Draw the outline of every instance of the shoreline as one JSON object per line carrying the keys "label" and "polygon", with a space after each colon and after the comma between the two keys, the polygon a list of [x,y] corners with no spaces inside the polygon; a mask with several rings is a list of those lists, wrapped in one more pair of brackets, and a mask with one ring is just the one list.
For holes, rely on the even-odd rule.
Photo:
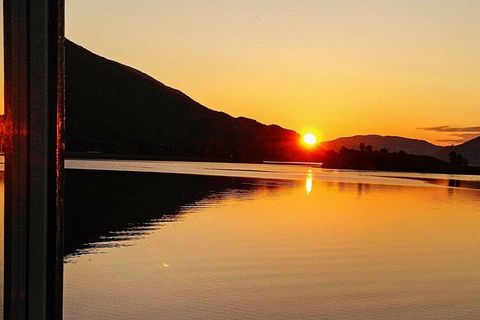
{"label": "shoreline", "polygon": [[480,175],[480,166],[470,166],[462,168],[447,170],[433,170],[414,171],[406,169],[402,170],[398,168],[387,169],[383,168],[369,170],[365,169],[350,167],[327,167],[321,162],[282,161],[268,160],[257,160],[235,161],[231,161],[231,159],[215,158],[201,159],[182,157],[168,157],[151,155],[135,154],[110,154],[89,152],[85,153],[75,152],[68,152],[65,156],[65,160],[103,160],[126,161],[161,161],[178,162],[207,163],[211,162],[216,163],[245,164],[260,164],[283,165],[287,165],[308,166],[318,168],[336,170],[346,170],[366,172],[394,172],[420,174],[437,174],[460,175]]}

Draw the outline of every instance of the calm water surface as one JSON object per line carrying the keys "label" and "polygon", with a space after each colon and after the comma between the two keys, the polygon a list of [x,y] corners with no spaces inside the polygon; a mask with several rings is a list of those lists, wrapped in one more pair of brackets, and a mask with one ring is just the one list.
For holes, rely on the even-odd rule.
{"label": "calm water surface", "polygon": [[480,319],[480,194],[478,177],[464,177],[373,172],[338,171],[294,166],[224,164],[88,161],[68,161],[66,178],[65,247],[65,319]]}

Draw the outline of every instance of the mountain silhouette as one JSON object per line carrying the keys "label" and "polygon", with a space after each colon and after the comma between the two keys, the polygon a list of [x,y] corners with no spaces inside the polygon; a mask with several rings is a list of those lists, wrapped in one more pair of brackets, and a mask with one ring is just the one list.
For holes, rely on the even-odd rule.
{"label": "mountain silhouette", "polygon": [[450,151],[455,151],[456,153],[461,155],[468,160],[470,164],[480,165],[480,135],[479,137],[472,139],[461,144],[456,146],[445,147],[439,150],[433,154],[433,156],[443,160],[448,160]]}
{"label": "mountain silhouette", "polygon": [[332,149],[338,151],[343,147],[351,149],[358,149],[360,144],[371,145],[374,150],[386,149],[392,152],[396,152],[403,151],[407,153],[419,155],[431,155],[443,149],[443,147],[435,145],[423,140],[407,138],[396,136],[366,135],[357,135],[350,137],[344,137],[322,143],[322,147],[325,149]]}
{"label": "mountain silhouette", "polygon": [[[153,78],[135,69],[97,55],[67,39],[65,44],[66,64],[66,147],[67,157],[152,158],[170,160],[189,160],[255,162],[266,160],[301,161],[324,161],[354,168],[365,154],[343,153],[337,157],[326,151],[331,149],[339,152],[341,148],[358,149],[360,144],[369,145],[374,150],[386,149],[394,154],[400,151],[414,155],[436,157],[446,162],[452,147],[441,147],[422,140],[391,136],[367,135],[348,137],[322,143],[319,149],[308,150],[299,145],[300,136],[297,132],[274,125],[266,125],[245,117],[233,117],[223,112],[215,111],[200,104],[180,91],[165,85]],[[475,139],[455,147],[455,151],[465,157],[471,163],[480,163],[479,140]],[[408,158],[411,163],[420,162],[425,169],[430,162],[439,168],[444,166],[424,158]],[[370,160],[368,168],[373,169],[378,163]],[[391,155],[388,161],[395,161],[395,155]],[[401,160],[395,169],[401,168]],[[381,168],[388,169],[388,163]],[[350,160],[341,158],[348,156]]]}
{"label": "mountain silhouette", "polygon": [[295,131],[285,129],[275,125],[265,125],[254,120],[242,117],[235,118],[223,112],[214,111],[200,104],[181,92],[165,85],[145,74],[132,68],[99,56],[66,39],[65,49],[66,59],[66,147],[67,155],[78,153],[110,154],[146,156],[183,160],[195,159],[241,161],[282,160],[290,160],[301,157],[302,152],[298,145],[300,137]]}
{"label": "mountain silhouette", "polygon": [[386,149],[391,152],[397,152],[402,151],[411,154],[426,156],[431,156],[444,161],[449,161],[449,152],[454,151],[467,159],[470,164],[480,164],[480,137],[476,138],[455,146],[438,146],[423,140],[394,136],[368,135],[358,135],[349,137],[343,137],[330,141],[323,142],[321,147],[327,150],[331,149],[337,151],[344,147],[350,149],[358,149],[361,143],[372,146],[373,150],[377,150]]}

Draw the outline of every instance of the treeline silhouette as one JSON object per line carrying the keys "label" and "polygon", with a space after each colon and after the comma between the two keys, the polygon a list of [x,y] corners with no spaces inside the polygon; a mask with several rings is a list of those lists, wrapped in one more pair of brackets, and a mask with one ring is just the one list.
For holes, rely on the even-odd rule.
{"label": "treeline silhouette", "polygon": [[450,154],[450,163],[435,158],[430,156],[424,156],[409,154],[403,151],[395,152],[390,152],[384,148],[377,150],[373,150],[372,146],[361,143],[358,149],[350,149],[343,147],[338,152],[333,150],[324,151],[319,160],[323,161],[323,167],[328,168],[364,170],[387,171],[414,172],[451,173],[480,174],[480,167],[472,167],[468,166],[468,161],[462,156],[454,152]]}

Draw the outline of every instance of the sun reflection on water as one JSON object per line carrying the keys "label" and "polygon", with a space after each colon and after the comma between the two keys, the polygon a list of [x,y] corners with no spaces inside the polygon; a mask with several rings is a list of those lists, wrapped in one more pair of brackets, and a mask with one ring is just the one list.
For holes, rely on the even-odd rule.
{"label": "sun reflection on water", "polygon": [[306,190],[306,194],[308,195],[312,192],[313,182],[313,174],[311,169],[309,169],[306,178],[306,184],[305,186]]}

